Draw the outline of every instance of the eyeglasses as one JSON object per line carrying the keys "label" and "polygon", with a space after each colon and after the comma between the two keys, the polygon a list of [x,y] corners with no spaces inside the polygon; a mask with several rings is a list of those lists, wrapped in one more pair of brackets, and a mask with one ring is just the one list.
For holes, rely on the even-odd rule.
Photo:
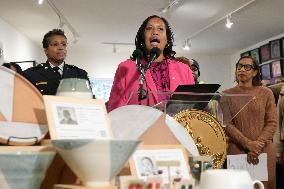
{"label": "eyeglasses", "polygon": [[239,70],[243,69],[241,68],[244,67],[245,71],[249,71],[255,68],[253,65],[249,64],[245,64],[237,63],[236,65],[236,69]]}
{"label": "eyeglasses", "polygon": [[61,43],[50,43],[49,46],[56,47],[62,46],[62,47],[66,48],[68,44],[69,43],[63,43],[65,42]]}

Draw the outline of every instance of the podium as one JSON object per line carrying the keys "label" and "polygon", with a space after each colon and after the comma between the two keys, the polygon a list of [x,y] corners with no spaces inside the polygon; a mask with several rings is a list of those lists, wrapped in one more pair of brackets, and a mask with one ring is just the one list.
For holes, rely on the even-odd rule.
{"label": "podium", "polygon": [[[135,139],[140,138],[147,144],[168,144],[167,141],[174,143],[177,141],[185,146],[190,153],[191,148],[194,152],[194,146],[199,150],[197,155],[206,156],[211,156],[213,159],[213,167],[218,169],[222,167],[227,155],[227,137],[224,128],[250,103],[254,100],[253,96],[245,94],[206,93],[180,92],[171,93],[153,92],[150,91],[148,95],[150,99],[145,99],[141,101],[141,108],[137,108],[136,106],[138,96],[137,92],[133,92],[129,98],[128,103],[125,107],[121,107],[116,110],[113,110],[110,114],[114,135],[118,137]],[[187,136],[182,136],[180,131],[173,131],[172,127],[157,126],[156,122],[162,122],[169,126],[173,121],[172,120],[176,121],[185,129],[186,133],[194,142],[192,144],[182,139]],[[159,96],[168,97],[168,100],[156,101]],[[174,132],[172,137],[166,130]],[[178,140],[172,140],[174,136]],[[165,139],[159,141],[159,137]],[[148,104],[149,108],[143,107]],[[149,107],[155,109],[150,111]],[[195,154],[189,153],[193,156],[197,154]],[[165,135],[168,137],[163,137]]]}

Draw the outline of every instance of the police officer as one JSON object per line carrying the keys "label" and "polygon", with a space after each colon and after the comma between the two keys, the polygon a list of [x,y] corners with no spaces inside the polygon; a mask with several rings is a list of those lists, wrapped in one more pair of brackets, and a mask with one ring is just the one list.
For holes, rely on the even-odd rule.
{"label": "police officer", "polygon": [[63,30],[58,29],[54,29],[46,33],[44,37],[42,42],[43,46],[47,59],[46,63],[39,64],[35,67],[30,68],[24,71],[24,76],[44,95],[55,95],[59,84],[62,78],[76,78],[85,79],[89,80],[88,75],[86,71],[75,66],[66,64],[64,60],[65,60],[67,52],[67,38],[65,35]]}

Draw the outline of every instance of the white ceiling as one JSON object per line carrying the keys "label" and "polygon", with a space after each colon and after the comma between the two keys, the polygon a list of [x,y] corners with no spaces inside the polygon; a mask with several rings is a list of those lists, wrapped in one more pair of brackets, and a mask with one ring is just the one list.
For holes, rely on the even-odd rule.
{"label": "white ceiling", "polygon": [[[186,38],[195,34],[217,20],[225,17],[228,13],[232,12],[248,2],[250,0],[181,0],[180,6],[171,10],[165,14],[158,11],[167,5],[168,0],[53,0],[57,7],[80,35],[78,43],[71,45],[79,51],[96,52],[100,51],[105,52],[109,51],[114,47],[111,45],[102,44],[103,42],[118,43],[134,43],[134,39],[137,31],[144,19],[151,15],[156,14],[166,17],[172,27],[175,35],[175,45],[174,49],[178,52],[182,52],[182,46]],[[191,53],[230,53],[247,47],[256,43],[284,32],[284,0],[256,0],[248,6],[232,14],[232,21],[235,23],[229,31],[225,26],[225,19],[222,20],[195,36],[192,40],[192,44]],[[19,31],[35,42],[40,45],[43,35],[48,31],[59,26],[59,18],[50,6],[46,0],[42,5],[38,5],[36,0],[0,0],[0,17]],[[120,50],[133,50],[135,46],[117,45]],[[65,33],[71,33],[64,25]],[[72,44],[73,37],[68,35],[69,40]]]}

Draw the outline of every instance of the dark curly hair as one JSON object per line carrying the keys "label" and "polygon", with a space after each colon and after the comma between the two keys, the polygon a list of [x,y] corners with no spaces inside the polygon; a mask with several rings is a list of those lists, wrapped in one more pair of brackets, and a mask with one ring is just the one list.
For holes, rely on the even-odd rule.
{"label": "dark curly hair", "polygon": [[[262,82],[260,71],[260,67],[258,61],[254,58],[250,56],[242,56],[244,57],[240,57],[236,64],[236,72],[237,70],[237,64],[243,59],[247,58],[252,60],[253,65],[253,69],[257,71],[257,75],[253,78],[252,83],[253,86],[261,86],[262,84],[261,80]],[[237,78],[237,76],[235,73],[235,79],[238,84],[239,82]]]}
{"label": "dark curly hair", "polygon": [[12,63],[4,63],[1,65],[7,68],[12,69],[13,66],[16,70],[16,72],[22,75],[23,75],[23,72],[21,67],[16,63],[14,62],[10,62]]}
{"label": "dark curly hair", "polygon": [[54,29],[45,34],[42,42],[43,46],[43,48],[48,48],[50,41],[50,37],[57,35],[61,35],[62,36],[67,40],[67,36],[66,38],[64,31],[60,29]]}
{"label": "dark curly hair", "polygon": [[149,20],[153,18],[157,18],[161,19],[164,23],[166,28],[167,44],[165,48],[164,49],[163,53],[165,57],[169,57],[173,58],[176,53],[176,52],[172,50],[174,40],[173,33],[171,30],[171,28],[169,25],[168,21],[164,18],[156,15],[153,15],[144,20],[137,33],[135,39],[135,43],[136,49],[140,49],[143,53],[144,58],[146,59],[147,57],[147,53],[145,48],[145,44],[144,33],[146,27]]}

